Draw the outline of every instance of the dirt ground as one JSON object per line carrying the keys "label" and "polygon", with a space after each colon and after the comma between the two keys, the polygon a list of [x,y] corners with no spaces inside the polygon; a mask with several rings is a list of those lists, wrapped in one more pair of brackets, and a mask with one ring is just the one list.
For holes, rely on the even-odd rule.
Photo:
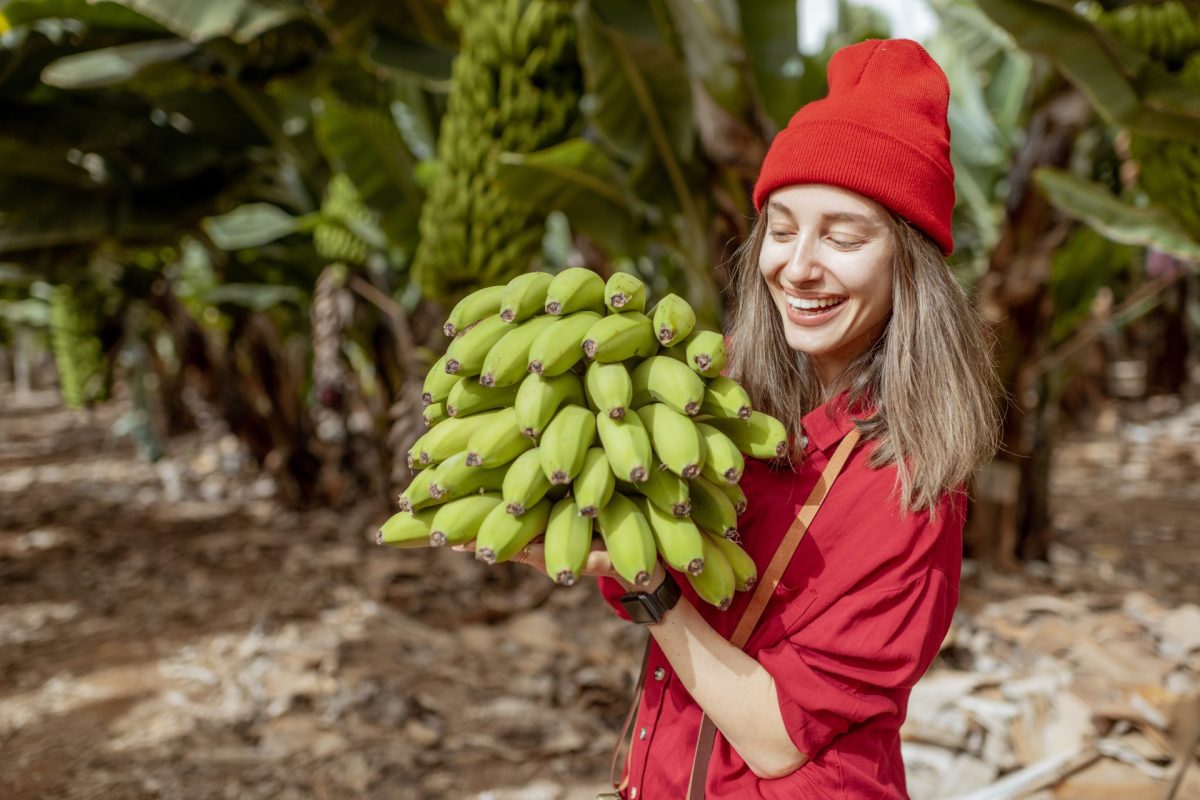
{"label": "dirt ground", "polygon": [[[606,782],[609,754],[630,693],[643,633],[616,620],[588,585],[559,590],[517,566],[487,569],[462,554],[443,551],[388,551],[372,544],[387,507],[292,514],[273,503],[273,486],[249,467],[235,441],[213,430],[173,440],[168,457],[153,465],[139,459],[131,442],[113,431],[128,409],[116,403],[89,412],[62,410],[48,394],[21,402],[0,396],[0,796],[12,800],[52,798],[475,798],[479,800],[591,798]],[[1059,449],[1053,489],[1058,544],[1048,564],[1034,564],[1021,575],[994,575],[967,565],[963,614],[994,597],[1053,591],[1057,564],[1090,560],[1097,584],[1145,591],[1165,604],[1200,601],[1200,406],[1178,405],[1134,423],[1111,421],[1102,432],[1075,436]]]}

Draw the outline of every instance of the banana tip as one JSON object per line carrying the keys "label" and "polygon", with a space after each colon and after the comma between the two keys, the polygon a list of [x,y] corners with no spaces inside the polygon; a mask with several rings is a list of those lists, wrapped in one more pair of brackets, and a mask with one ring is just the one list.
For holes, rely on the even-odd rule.
{"label": "banana tip", "polygon": [[533,360],[528,363],[527,369],[528,373],[541,375],[543,372],[543,362],[539,360]]}
{"label": "banana tip", "polygon": [[590,518],[595,518],[598,514],[598,509],[594,506],[584,506],[579,508],[579,515]]}
{"label": "banana tip", "polygon": [[700,473],[700,466],[696,464],[689,464],[684,467],[681,472],[681,477],[691,480],[697,477]]}
{"label": "banana tip", "polygon": [[645,585],[649,583],[650,579],[650,574],[643,570],[644,571],[639,571],[635,577],[634,583],[638,585]]}
{"label": "banana tip", "polygon": [[561,314],[562,306],[560,302],[556,301],[547,302],[544,308],[545,312],[550,315],[557,315]]}
{"label": "banana tip", "polygon": [[496,556],[494,551],[488,548],[476,550],[476,559],[484,562],[489,565],[492,565],[496,563]]}
{"label": "banana tip", "polygon": [[658,334],[658,339],[663,346],[669,346],[675,337],[675,331],[664,325],[660,327]]}
{"label": "banana tip", "polygon": [[456,326],[452,323],[448,322],[443,325],[444,334],[448,337],[454,337],[457,332]]}
{"label": "banana tip", "polygon": [[465,462],[466,466],[481,466],[482,462],[481,456],[475,452],[469,452],[466,457]]}
{"label": "banana tip", "polygon": [[624,407],[617,406],[609,410],[609,417],[613,419],[621,419],[625,416],[626,410]]}
{"label": "banana tip", "polygon": [[622,308],[628,301],[627,296],[621,292],[616,292],[611,297],[609,303],[613,308]]}
{"label": "banana tip", "polygon": [[746,579],[743,587],[743,591],[748,591],[754,588],[757,583],[757,576],[751,576]]}
{"label": "banana tip", "polygon": [[383,533],[382,529],[378,529],[376,533],[375,538],[375,542],[378,546],[383,544]]}
{"label": "banana tip", "polygon": [[506,504],[506,512],[511,515],[515,516],[519,516],[525,513],[526,510],[524,505],[520,503],[514,502]]}
{"label": "banana tip", "polygon": [[597,351],[597,342],[591,339],[587,339],[582,344],[583,351],[586,357],[590,359],[594,359]]}
{"label": "banana tip", "polygon": [[432,404],[432,394],[428,392],[422,392],[422,402],[423,406],[427,406]]}
{"label": "banana tip", "polygon": [[430,545],[433,547],[442,547],[447,543],[448,538],[445,532],[439,530],[431,531],[430,538]]}
{"label": "banana tip", "polygon": [[492,373],[481,374],[479,378],[479,383],[485,387],[494,387],[495,383],[495,379]]}
{"label": "banana tip", "polygon": [[644,482],[648,480],[648,472],[646,468],[642,466],[637,466],[632,469],[630,473],[630,481],[636,483]]}
{"label": "banana tip", "polygon": [[571,479],[570,475],[566,471],[560,470],[554,470],[550,477],[550,483],[554,485],[562,485],[570,483]]}
{"label": "banana tip", "polygon": [[690,501],[673,504],[672,510],[673,515],[677,517],[685,517],[690,515],[691,509]]}
{"label": "banana tip", "polygon": [[701,403],[693,401],[686,404],[684,408],[685,412],[688,416],[696,416],[701,411]]}
{"label": "banana tip", "polygon": [[700,370],[708,370],[711,365],[711,357],[707,354],[702,353],[696,355],[693,359],[694,362]]}
{"label": "banana tip", "polygon": [[457,374],[461,368],[461,363],[456,359],[448,359],[445,365],[445,372],[448,374]]}
{"label": "banana tip", "polygon": [[743,406],[738,409],[737,414],[738,418],[743,420],[747,420],[751,417],[752,413],[752,408],[748,406]]}
{"label": "banana tip", "polygon": [[687,572],[693,576],[701,574],[704,568],[704,562],[703,558],[697,558],[690,561],[687,566]]}
{"label": "banana tip", "polygon": [[436,484],[431,484],[428,490],[431,497],[435,499],[440,499],[446,491],[441,487]]}
{"label": "banana tip", "polygon": [[515,309],[507,308],[500,312],[500,316],[501,320],[507,323],[510,323],[514,321],[516,316]]}
{"label": "banana tip", "polygon": [[576,582],[576,576],[569,570],[563,570],[558,573],[555,579],[558,584],[567,587],[573,586]]}
{"label": "banana tip", "polygon": [[728,609],[732,602],[732,598],[723,598],[720,602],[716,604],[719,610],[724,611]]}

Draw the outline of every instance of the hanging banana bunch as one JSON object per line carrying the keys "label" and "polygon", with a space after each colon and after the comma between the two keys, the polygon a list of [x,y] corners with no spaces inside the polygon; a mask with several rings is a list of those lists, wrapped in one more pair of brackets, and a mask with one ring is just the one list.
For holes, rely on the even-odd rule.
{"label": "hanging banana bunch", "polygon": [[[1168,69],[1181,66],[1172,74],[1186,86],[1200,95],[1200,19],[1179,0],[1168,0],[1162,4],[1126,6],[1105,14],[1100,21],[1101,26],[1109,30],[1123,42],[1164,63]],[[1132,155],[1140,164],[1139,183],[1155,203],[1166,209],[1193,238],[1200,240],[1200,141],[1176,139],[1167,140],[1134,135],[1131,142]]]}
{"label": "hanging banana bunch", "polygon": [[376,225],[375,217],[363,203],[359,194],[349,177],[339,172],[329,182],[321,208],[320,216],[314,231],[314,246],[321,257],[331,262],[338,261],[353,264],[362,264],[370,253],[370,245],[361,235],[362,227]]}
{"label": "hanging banana bunch", "polygon": [[530,269],[541,248],[544,218],[531,207],[510,200],[497,185],[498,154],[505,151],[525,153],[539,150],[572,136],[579,123],[578,103],[582,92],[582,78],[576,51],[576,30],[569,0],[452,0],[447,16],[461,33],[461,50],[452,68],[452,84],[438,142],[439,171],[422,210],[414,272],[423,290],[433,297],[450,298],[482,285],[504,282]]}
{"label": "hanging banana bunch", "polygon": [[60,389],[63,400],[68,406],[81,407],[100,394],[104,359],[101,342],[96,334],[98,321],[95,305],[84,302],[70,285],[62,285],[55,288],[50,301],[50,327],[53,350],[60,383]]}

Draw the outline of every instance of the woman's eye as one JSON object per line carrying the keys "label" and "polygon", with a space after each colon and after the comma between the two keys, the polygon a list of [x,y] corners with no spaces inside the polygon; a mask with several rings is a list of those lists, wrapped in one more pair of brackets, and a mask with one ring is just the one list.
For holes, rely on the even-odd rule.
{"label": "woman's eye", "polygon": [[847,241],[839,240],[835,238],[829,239],[837,246],[843,248],[852,248],[860,246],[863,243],[859,241]]}
{"label": "woman's eye", "polygon": [[787,231],[775,230],[771,230],[770,235],[776,240],[780,240],[790,235]]}

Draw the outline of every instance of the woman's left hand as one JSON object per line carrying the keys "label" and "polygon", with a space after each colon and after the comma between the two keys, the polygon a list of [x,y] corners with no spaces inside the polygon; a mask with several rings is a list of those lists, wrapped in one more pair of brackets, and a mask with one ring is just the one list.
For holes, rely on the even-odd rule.
{"label": "woman's left hand", "polygon": [[[629,583],[616,572],[609,556],[602,543],[598,541],[593,544],[581,575],[616,579],[628,591],[645,591],[645,587],[639,587]],[[509,560],[527,565],[550,577],[546,568],[544,546],[543,541],[539,538],[530,543]],[[650,586],[658,586],[665,574],[662,564],[658,563],[649,583]],[[474,552],[475,546],[474,541],[456,546],[451,549],[462,552]]]}

